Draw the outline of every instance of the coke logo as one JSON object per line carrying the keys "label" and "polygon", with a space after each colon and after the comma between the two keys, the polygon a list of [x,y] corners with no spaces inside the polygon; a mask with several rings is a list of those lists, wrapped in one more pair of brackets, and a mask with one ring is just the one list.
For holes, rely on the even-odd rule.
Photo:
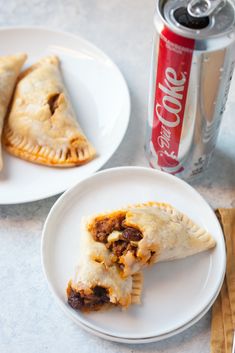
{"label": "coke logo", "polygon": [[[152,131],[152,135],[151,139],[155,153],[157,166],[164,170],[166,170],[173,174],[182,171],[182,167],[180,161],[180,155],[181,133],[183,125],[189,81],[190,75],[193,51],[195,42],[191,39],[182,37],[174,33],[169,28],[165,27],[160,38],[158,54],[158,62],[157,66],[154,105],[154,111]],[[176,45],[180,50],[175,50]]]}
{"label": "coke logo", "polygon": [[[158,88],[162,91],[163,95],[161,104],[157,101],[156,108],[156,114],[161,123],[167,127],[174,128],[180,124],[180,117],[179,113],[181,112],[182,108],[182,103],[185,81],[186,83],[186,75],[183,73],[181,73],[181,77],[178,80],[177,74],[174,68],[168,67],[165,71],[164,85],[161,83],[158,84]],[[169,135],[169,130],[164,131]]]}
{"label": "coke logo", "polygon": [[185,81],[186,83],[186,76],[184,73],[180,73],[180,78],[177,77],[177,72],[173,69],[175,68],[167,67],[165,71],[164,85],[161,83],[158,84],[158,87],[161,92],[162,93],[157,96],[162,99],[160,104],[157,99],[156,106],[156,114],[160,122],[162,123],[157,140],[160,150],[158,153],[158,163],[163,166],[172,167],[176,167],[179,163],[176,156],[174,151],[169,153],[171,149],[171,145],[172,133],[171,129],[175,128],[179,125],[181,120],[180,115],[181,110],[182,112],[182,103]]}

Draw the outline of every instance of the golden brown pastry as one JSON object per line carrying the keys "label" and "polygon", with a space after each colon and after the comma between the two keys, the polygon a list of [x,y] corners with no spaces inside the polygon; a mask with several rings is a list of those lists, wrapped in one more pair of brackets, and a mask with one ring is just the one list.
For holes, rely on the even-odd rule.
{"label": "golden brown pastry", "polygon": [[12,55],[8,56],[4,56],[0,57],[0,171],[3,165],[2,159],[1,144],[1,138],[3,127],[4,121],[7,111],[13,92],[20,70],[24,63],[26,59],[27,55],[22,53],[20,54]]}
{"label": "golden brown pastry", "polygon": [[71,307],[76,310],[86,311],[92,311],[111,306],[119,306],[123,308],[127,308],[131,304],[140,302],[140,297],[142,286],[142,277],[140,273],[124,278],[121,276],[121,272],[119,266],[111,261],[110,255],[109,251],[103,243],[95,241],[91,235],[87,230],[87,225],[84,220],[81,231],[81,235],[79,247],[79,258],[74,279],[69,281],[67,291],[68,302]]}
{"label": "golden brown pastry", "polygon": [[88,222],[87,229],[92,236],[94,240],[105,245],[109,250],[111,260],[119,265],[122,272],[123,276],[127,277],[138,272],[147,265],[158,262],[183,258],[214,247],[215,241],[207,231],[196,225],[193,221],[170,205],[163,203],[149,202],[113,212],[98,215],[90,218]]}
{"label": "golden brown pastry", "polygon": [[6,122],[3,141],[6,149],[12,154],[26,160],[44,165],[60,167],[69,167],[83,164],[91,160],[95,155],[95,150],[89,142],[82,131],[77,121],[62,80],[59,64],[59,59],[55,56],[50,56],[44,58],[29,68],[21,74],[16,89],[10,114]]}

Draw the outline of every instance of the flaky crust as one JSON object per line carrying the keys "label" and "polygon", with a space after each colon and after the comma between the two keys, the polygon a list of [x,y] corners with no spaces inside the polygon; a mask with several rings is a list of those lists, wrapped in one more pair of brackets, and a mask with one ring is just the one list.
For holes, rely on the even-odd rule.
{"label": "flaky crust", "polygon": [[87,230],[92,229],[92,223],[96,220],[102,217],[110,217],[121,212],[125,214],[125,225],[140,230],[143,236],[141,240],[137,242],[137,250],[135,255],[130,251],[120,257],[118,262],[122,265],[123,271],[123,275],[126,277],[138,272],[144,267],[157,262],[173,260],[183,258],[209,249],[215,246],[215,241],[207,231],[197,225],[188,217],[169,204],[153,202],[146,203],[130,206],[125,209],[118,210],[108,213],[97,215],[90,219]]}
{"label": "flaky crust", "polygon": [[[215,246],[215,241],[208,232],[197,225],[188,217],[169,204],[163,203],[153,203],[140,205],[136,208],[129,210],[126,217],[126,225],[138,227],[143,232],[143,238],[138,244],[137,258],[140,262],[138,271],[142,266],[147,264],[150,259],[152,263],[163,261],[168,261],[183,258],[209,249]],[[129,263],[130,259],[126,256],[121,261],[126,268],[125,274],[127,275],[132,272]],[[155,253],[151,258],[151,252]]]}
{"label": "flaky crust", "polygon": [[112,262],[110,253],[104,244],[95,241],[91,235],[87,230],[87,219],[84,218],[82,223],[78,262],[74,279],[69,280],[67,292],[69,288],[71,288],[76,291],[83,290],[87,295],[91,294],[92,290],[95,286],[100,286],[107,289],[110,299],[110,303],[126,308],[132,303],[140,303],[140,299],[142,287],[142,275],[139,273],[124,279],[118,266]]}
{"label": "flaky crust", "polygon": [[1,138],[3,127],[4,121],[8,108],[13,92],[20,70],[24,63],[27,57],[24,53],[13,55],[0,57],[0,171],[3,165],[2,159],[1,144]]}
{"label": "flaky crust", "polygon": [[69,167],[83,164],[91,160],[95,155],[95,150],[82,131],[77,121],[62,80],[59,64],[59,59],[55,56],[50,56],[43,59],[26,70],[20,76],[16,89],[11,109],[4,131],[4,147],[13,155],[32,162],[50,166],[63,167]]}

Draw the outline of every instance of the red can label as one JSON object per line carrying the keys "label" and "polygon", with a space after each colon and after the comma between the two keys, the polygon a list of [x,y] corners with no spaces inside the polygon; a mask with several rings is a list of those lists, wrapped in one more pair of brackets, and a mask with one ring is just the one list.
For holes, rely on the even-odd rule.
{"label": "red can label", "polygon": [[189,82],[194,45],[195,41],[192,39],[182,37],[172,32],[168,28],[164,28],[161,34],[158,53],[158,62],[155,88],[154,111],[152,133],[152,141],[154,149],[158,159],[158,164],[160,168],[174,174],[183,170],[179,163],[178,156],[182,128]]}

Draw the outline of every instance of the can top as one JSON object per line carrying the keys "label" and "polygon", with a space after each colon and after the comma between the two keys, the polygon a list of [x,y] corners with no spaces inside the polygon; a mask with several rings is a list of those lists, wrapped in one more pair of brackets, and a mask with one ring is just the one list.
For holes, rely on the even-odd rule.
{"label": "can top", "polygon": [[230,33],[235,31],[235,5],[233,0],[177,0],[179,1],[171,0],[160,0],[158,3],[158,9],[161,15],[171,29],[172,29],[177,33],[190,38],[207,39],[205,38],[220,36],[226,33]]}
{"label": "can top", "polygon": [[188,14],[194,17],[199,17],[197,18],[209,16],[213,13],[219,12],[226,4],[226,0],[189,0],[187,7]]}

